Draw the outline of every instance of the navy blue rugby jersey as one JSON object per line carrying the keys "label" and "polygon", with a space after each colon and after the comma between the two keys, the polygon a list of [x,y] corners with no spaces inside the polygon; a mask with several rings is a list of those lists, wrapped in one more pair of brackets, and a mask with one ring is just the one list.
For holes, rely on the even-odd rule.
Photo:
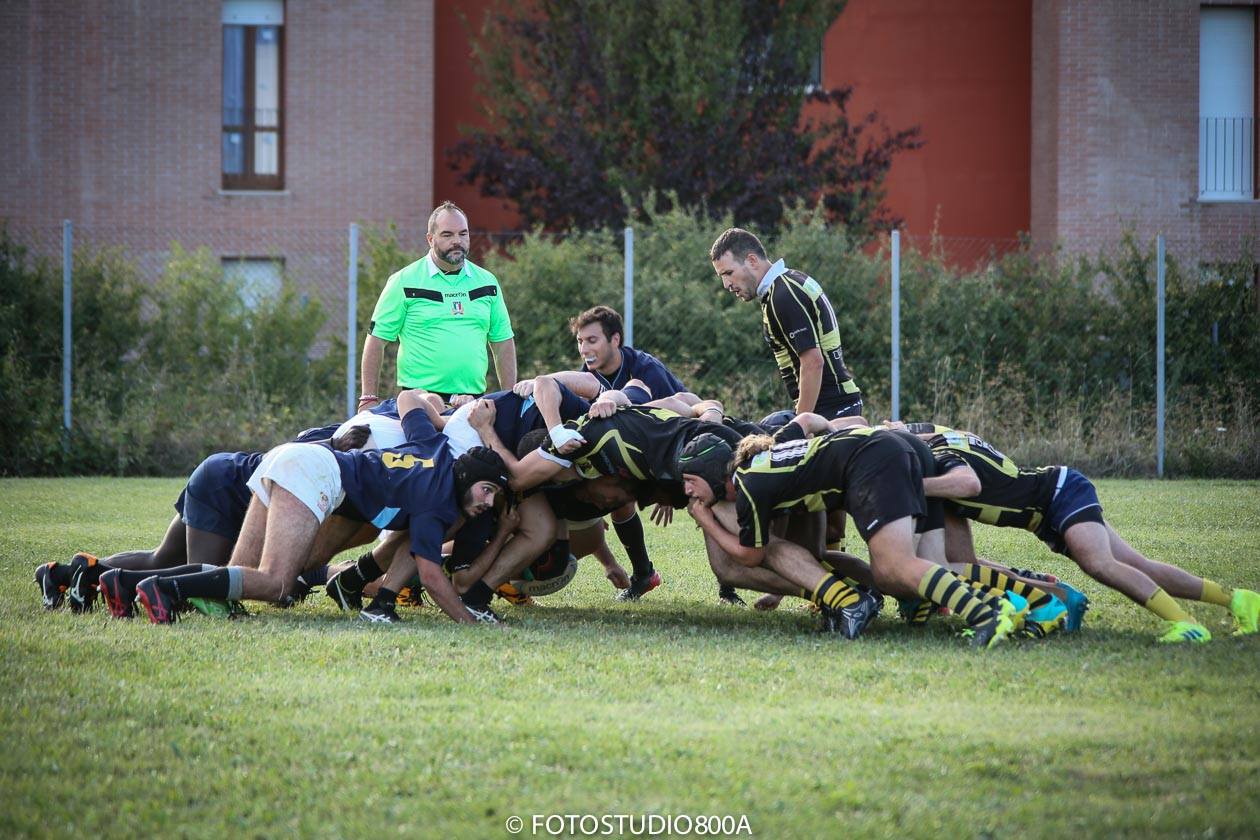
{"label": "navy blue rugby jersey", "polygon": [[644,382],[650,390],[652,399],[665,397],[688,390],[684,384],[661,362],[651,354],[631,347],[621,347],[622,364],[618,370],[610,379],[584,365],[580,370],[592,373],[606,390],[622,390],[631,379],[638,379]]}
{"label": "navy blue rugby jersey", "polygon": [[350,452],[333,452],[341,469],[342,484],[348,500],[376,527],[392,530],[410,529],[412,553],[436,563],[441,563],[441,546],[446,534],[461,515],[452,469],[454,461],[445,436],[437,432],[423,410],[417,409],[408,413],[401,421],[408,443],[402,446],[380,450],[357,450]]}

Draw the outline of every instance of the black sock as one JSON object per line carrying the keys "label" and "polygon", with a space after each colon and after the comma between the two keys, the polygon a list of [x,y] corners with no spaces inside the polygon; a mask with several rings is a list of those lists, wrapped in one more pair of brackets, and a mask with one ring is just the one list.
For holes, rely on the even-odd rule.
{"label": "black sock", "polygon": [[133,588],[145,579],[152,576],[163,578],[191,575],[204,572],[202,564],[188,564],[186,565],[158,570],[144,570],[140,571],[126,570],[119,571],[118,580],[124,586]]}
{"label": "black sock", "polygon": [[369,608],[378,607],[394,607],[397,601],[398,593],[381,586],[372,601]]}
{"label": "black sock", "polygon": [[306,571],[299,576],[299,580],[304,583],[307,587],[312,587],[326,584],[328,576],[328,566],[324,565],[315,569]]}
{"label": "black sock", "polygon": [[368,582],[373,581],[382,576],[383,572],[376,563],[371,552],[367,552],[356,560],[354,564],[344,570],[337,575],[338,584],[346,591],[351,592],[360,592]]}
{"label": "black sock", "polygon": [[646,548],[643,525],[637,511],[631,518],[622,522],[614,522],[614,530],[625,549],[632,565],[632,574],[637,579],[644,579],[651,576],[654,570]]}
{"label": "black sock", "polygon": [[726,599],[737,597],[736,587],[732,585],[726,584],[719,581],[719,598]]}
{"label": "black sock", "polygon": [[194,597],[227,599],[229,592],[229,572],[227,568],[219,568],[212,571],[187,574],[172,577],[163,575],[169,582],[171,591],[181,600]]}
{"label": "black sock", "polygon": [[468,606],[483,608],[488,606],[494,593],[483,580],[477,580],[461,597],[464,604]]}

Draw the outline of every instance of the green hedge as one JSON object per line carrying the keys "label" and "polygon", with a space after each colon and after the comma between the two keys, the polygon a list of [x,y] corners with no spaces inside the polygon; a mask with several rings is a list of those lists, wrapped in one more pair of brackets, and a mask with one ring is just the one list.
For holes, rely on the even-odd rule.
{"label": "green hedge", "polygon": [[[215,449],[264,448],[306,427],[337,418],[342,408],[344,343],[320,334],[325,315],[317,303],[303,301],[286,281],[278,298],[251,311],[209,253],[175,247],[160,278],[147,283],[120,252],[76,253],[74,312],[74,434],[61,433],[60,270],[31,256],[0,232],[0,392],[5,396],[3,474],[181,474]],[[1154,470],[1155,301],[1153,245],[1128,236],[1101,256],[1070,259],[1025,248],[963,272],[937,253],[903,252],[901,415],[970,427],[1029,463],[1068,462],[1094,475],[1142,475]],[[1254,257],[1243,254],[1207,278],[1170,260],[1167,275],[1168,470],[1170,474],[1260,477],[1260,437],[1255,416],[1260,405],[1260,335]],[[790,405],[761,336],[758,308],[724,292],[707,259],[707,250],[722,226],[676,210],[635,224],[635,345],[659,356],[696,392],[725,400],[729,410],[752,418]],[[499,276],[515,325],[521,376],[574,367],[578,356],[566,323],[572,315],[599,302],[623,308],[622,234],[618,231],[554,236],[534,232],[477,258]],[[798,209],[765,245],[822,283],[836,309],[847,360],[868,399],[868,417],[883,418],[889,408],[890,312],[886,253]],[[360,335],[387,275],[421,255],[404,247],[391,227],[365,234],[359,274]],[[381,387],[394,381],[392,354],[388,354]]]}

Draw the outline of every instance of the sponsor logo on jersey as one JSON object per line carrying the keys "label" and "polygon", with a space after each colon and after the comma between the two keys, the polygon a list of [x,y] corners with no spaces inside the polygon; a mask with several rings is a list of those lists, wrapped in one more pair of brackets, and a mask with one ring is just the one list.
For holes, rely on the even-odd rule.
{"label": "sponsor logo on jersey", "polygon": [[464,306],[463,301],[452,301],[451,310],[451,314],[457,316],[462,316],[464,313]]}

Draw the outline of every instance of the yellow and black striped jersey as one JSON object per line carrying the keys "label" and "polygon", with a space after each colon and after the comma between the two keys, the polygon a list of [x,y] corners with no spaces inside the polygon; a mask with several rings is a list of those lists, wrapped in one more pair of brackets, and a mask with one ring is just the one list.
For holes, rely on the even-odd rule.
{"label": "yellow and black striped jersey", "polygon": [[736,505],[741,546],[761,547],[768,544],[770,519],[779,514],[806,511],[832,511],[844,506],[847,468],[855,455],[878,436],[892,433],[870,427],[851,427],[814,438],[781,442],[755,456],[746,464],[737,467],[733,477],[736,493]]}
{"label": "yellow and black striped jersey", "polygon": [[792,400],[799,397],[800,353],[816,347],[821,351],[824,361],[818,404],[838,401],[861,392],[844,362],[835,313],[818,281],[800,271],[787,269],[772,280],[761,301],[764,338],[774,355],[779,372]]}
{"label": "yellow and black striped jersey", "polygon": [[980,480],[981,492],[972,498],[946,500],[947,511],[991,525],[1037,530],[1054,496],[1063,468],[1059,466],[1021,468],[1015,462],[977,435],[930,424],[911,424],[911,431],[934,432],[928,442],[937,461],[939,475],[961,462],[972,468]]}
{"label": "yellow and black striped jersey", "polygon": [[724,425],[681,416],[673,411],[645,406],[623,406],[608,418],[593,418],[587,415],[563,425],[579,432],[586,441],[577,450],[567,455],[560,455],[552,442],[548,441],[542,448],[552,458],[572,463],[579,474],[586,478],[608,475],[631,479],[665,482],[681,482],[681,476],[677,472],[677,455],[693,437],[708,432],[716,434],[735,447],[741,437],[739,433]]}

